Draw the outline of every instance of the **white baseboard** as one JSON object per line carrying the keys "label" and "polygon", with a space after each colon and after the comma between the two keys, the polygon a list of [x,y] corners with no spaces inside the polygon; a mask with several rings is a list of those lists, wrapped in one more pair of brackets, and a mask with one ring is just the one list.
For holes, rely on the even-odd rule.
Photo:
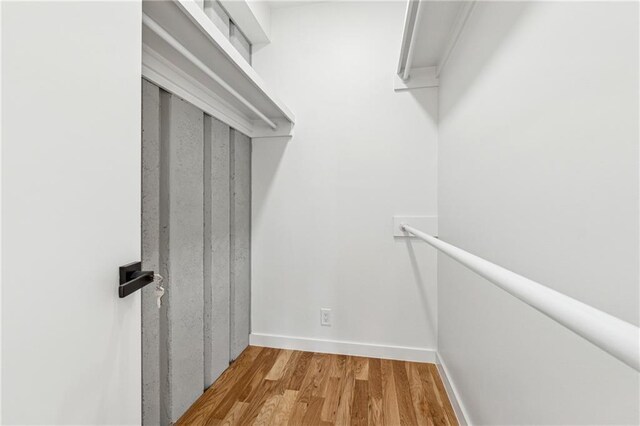
{"label": "white baseboard", "polygon": [[436,354],[435,350],[423,348],[383,345],[342,341],[316,339],[256,333],[252,333],[249,340],[251,345],[258,346],[316,352],[371,357],[406,361],[436,363]]}
{"label": "white baseboard", "polygon": [[440,355],[436,353],[436,364],[450,401],[460,425],[470,425],[469,420],[468,422],[469,417],[467,412],[463,405],[455,386],[450,380],[450,376],[447,368]]}

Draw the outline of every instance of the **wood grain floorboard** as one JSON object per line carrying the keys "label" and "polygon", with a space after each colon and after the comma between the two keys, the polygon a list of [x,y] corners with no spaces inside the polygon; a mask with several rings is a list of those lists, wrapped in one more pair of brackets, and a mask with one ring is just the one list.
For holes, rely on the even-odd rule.
{"label": "wood grain floorboard", "polygon": [[409,380],[410,391],[413,403],[413,407],[416,415],[417,424],[421,426],[430,426],[434,424],[429,418],[429,411],[427,400],[421,379],[417,367],[412,363],[407,362],[405,366],[407,371],[408,380]]}
{"label": "wood grain floorboard", "polygon": [[[249,404],[241,401],[236,401],[223,420],[219,421],[218,425],[223,426],[229,426],[233,425],[238,424],[240,418],[245,410]],[[214,421],[218,419],[210,418]]]}
{"label": "wood grain floorboard", "polygon": [[277,394],[269,397],[263,404],[257,417],[253,423],[254,426],[264,426],[272,424],[272,419],[284,395]]}
{"label": "wood grain floorboard", "polygon": [[369,390],[368,425],[384,425],[384,420],[382,412],[382,388],[381,365],[381,360],[379,359],[369,358],[369,370],[368,374]]}
{"label": "wood grain floorboard", "polygon": [[417,421],[412,402],[408,378],[407,377],[405,363],[401,361],[392,361],[398,406],[400,417],[400,425],[413,425],[417,424]]}
{"label": "wood grain floorboard", "polygon": [[330,377],[326,395],[321,413],[321,417],[323,421],[334,423],[338,406],[340,400],[342,380],[344,380],[340,377]]}
{"label": "wood grain floorboard", "polygon": [[377,425],[398,426],[403,425],[458,426],[457,420],[436,366],[431,364],[384,360],[373,358],[315,353],[255,347],[248,347],[220,377],[184,414],[176,424],[180,426],[243,426],[247,425],[266,426],[280,426]]}
{"label": "wood grain floorboard", "polygon": [[435,426],[444,426],[449,425],[444,411],[438,402],[438,398],[436,394],[436,388],[433,382],[433,379],[426,364],[418,364],[417,366],[426,396],[429,410],[429,415]]}
{"label": "wood grain floorboard", "polygon": [[199,424],[199,418],[205,413],[210,414],[213,409],[226,397],[229,392],[238,381],[254,363],[255,360],[262,351],[262,347],[249,346],[241,353],[235,361],[217,380],[214,385],[208,388],[203,394],[180,419],[178,423],[182,424],[195,425]]}
{"label": "wood grain floorboard", "polygon": [[267,375],[266,380],[280,380],[284,373],[289,360],[293,352],[294,351],[288,350],[282,350],[279,354],[272,368]]}
{"label": "wood grain floorboard", "polygon": [[295,402],[291,415],[288,421],[287,425],[294,426],[303,425],[302,421],[306,412],[307,408],[307,404],[303,403]]}
{"label": "wood grain floorboard", "polygon": [[296,366],[288,382],[287,389],[295,390],[299,390],[305,376],[310,363],[314,353],[308,352],[303,352],[297,360]]}
{"label": "wood grain floorboard", "polygon": [[293,410],[294,404],[297,398],[298,391],[289,390],[285,390],[282,396],[274,414],[272,420],[272,426],[282,426],[287,425],[290,417]]}
{"label": "wood grain floorboard", "polygon": [[351,412],[351,424],[357,426],[364,426],[368,425],[368,411],[369,389],[369,385],[367,380],[360,380],[356,379],[354,389]]}
{"label": "wood grain floorboard", "polygon": [[307,407],[305,414],[302,420],[302,424],[306,426],[318,426],[322,423],[321,416],[321,412],[324,401],[324,398],[312,396],[310,400]]}
{"label": "wood grain floorboard", "polygon": [[382,393],[383,397],[383,408],[384,424],[389,425],[400,425],[400,420],[396,390],[392,365],[392,361],[388,360],[381,360]]}
{"label": "wood grain floorboard", "polygon": [[335,424],[342,425],[350,424],[351,416],[351,410],[353,399],[353,393],[355,385],[355,368],[353,357],[348,356],[346,360],[345,369],[345,374],[340,393],[339,394],[339,401],[336,416]]}

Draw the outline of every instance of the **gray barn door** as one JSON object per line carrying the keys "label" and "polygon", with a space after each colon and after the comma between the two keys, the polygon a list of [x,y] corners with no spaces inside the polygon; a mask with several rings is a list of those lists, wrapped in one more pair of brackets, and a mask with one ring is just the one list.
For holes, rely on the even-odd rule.
{"label": "gray barn door", "polygon": [[160,271],[164,278],[165,293],[161,309],[157,309],[153,286],[144,289],[142,305],[143,363],[143,425],[167,425],[175,422],[248,344],[250,305],[250,192],[251,140],[176,96],[143,79],[143,103],[142,132],[143,138],[142,249],[143,267]]}
{"label": "gray barn door", "polygon": [[210,386],[229,365],[230,330],[230,180],[230,127],[210,116],[205,116],[205,128],[204,132],[205,144],[205,266],[205,281],[211,285],[205,285],[204,309],[205,313],[204,332],[205,343],[204,352],[205,367],[204,374],[205,386]]}
{"label": "gray barn door", "polygon": [[248,137],[232,129],[231,136],[231,185],[232,191],[231,214],[231,271],[230,316],[233,320],[231,324],[230,341],[230,359],[234,359],[248,346],[250,329],[250,236],[251,214],[251,142]]}

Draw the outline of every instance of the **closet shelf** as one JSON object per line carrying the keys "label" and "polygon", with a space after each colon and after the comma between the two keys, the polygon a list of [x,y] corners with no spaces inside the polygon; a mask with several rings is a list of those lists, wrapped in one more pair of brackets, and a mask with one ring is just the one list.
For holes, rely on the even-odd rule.
{"label": "closet shelf", "polygon": [[218,29],[194,0],[176,0],[172,1],[143,1],[142,46],[142,76],[159,86],[183,98],[214,117],[252,138],[291,136],[295,119],[293,114],[273,93],[250,65],[232,45],[225,35]]}
{"label": "closet shelf", "polygon": [[475,1],[431,1],[409,0],[405,20],[400,55],[394,89],[401,90],[424,87],[437,87],[440,73],[445,66],[473,8]]}

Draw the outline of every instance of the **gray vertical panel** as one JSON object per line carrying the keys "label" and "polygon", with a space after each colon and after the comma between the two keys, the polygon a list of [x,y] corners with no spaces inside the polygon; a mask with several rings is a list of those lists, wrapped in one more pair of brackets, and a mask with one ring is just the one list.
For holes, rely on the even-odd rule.
{"label": "gray vertical panel", "polygon": [[232,44],[248,63],[251,64],[251,45],[244,35],[240,31],[236,25],[231,21],[229,31],[229,39]]}
{"label": "gray vertical panel", "polygon": [[163,258],[165,267],[166,309],[166,339],[163,343],[166,359],[166,390],[164,394],[169,421],[176,421],[201,394],[204,388],[203,371],[204,360],[203,323],[203,304],[204,260],[203,147],[203,112],[173,95],[162,96],[162,137],[163,172],[162,182],[165,187],[161,192],[161,197],[168,197],[160,213],[166,217],[161,224],[164,235]]}
{"label": "gray vertical panel", "polygon": [[[142,256],[143,270],[159,270],[159,214],[160,144],[160,91],[158,87],[143,79],[142,84],[142,240]],[[150,285],[142,289],[142,424],[147,425],[156,425],[160,423],[160,371],[159,348],[159,313],[156,305],[154,287]]]}
{"label": "gray vertical panel", "polygon": [[[160,95],[160,211],[160,250],[159,254],[160,262],[159,272],[165,279],[164,286],[166,290],[169,285],[169,225],[170,221],[169,200],[170,187],[169,182],[169,135],[171,111],[171,94],[161,90]],[[162,307],[160,312],[160,426],[167,426],[171,424],[171,415],[170,411],[171,401],[171,393],[169,369],[169,294],[165,291]]]}
{"label": "gray vertical panel", "polygon": [[226,12],[221,5],[217,0],[204,0],[204,9],[205,13],[209,18],[224,35],[229,38],[230,29],[229,28],[230,24],[230,20]]}
{"label": "gray vertical panel", "polygon": [[251,202],[251,140],[244,135],[234,130],[231,133],[231,188],[232,192],[231,211],[231,300],[230,304],[231,312],[231,347],[230,358],[234,359],[247,347],[250,332],[250,242]]}
{"label": "gray vertical panel", "polygon": [[210,386],[229,365],[230,346],[230,326],[229,322],[230,284],[229,257],[230,243],[229,235],[230,225],[229,145],[230,131],[229,126],[210,116],[205,116],[205,236],[204,327],[205,355],[204,376],[205,386]]}

